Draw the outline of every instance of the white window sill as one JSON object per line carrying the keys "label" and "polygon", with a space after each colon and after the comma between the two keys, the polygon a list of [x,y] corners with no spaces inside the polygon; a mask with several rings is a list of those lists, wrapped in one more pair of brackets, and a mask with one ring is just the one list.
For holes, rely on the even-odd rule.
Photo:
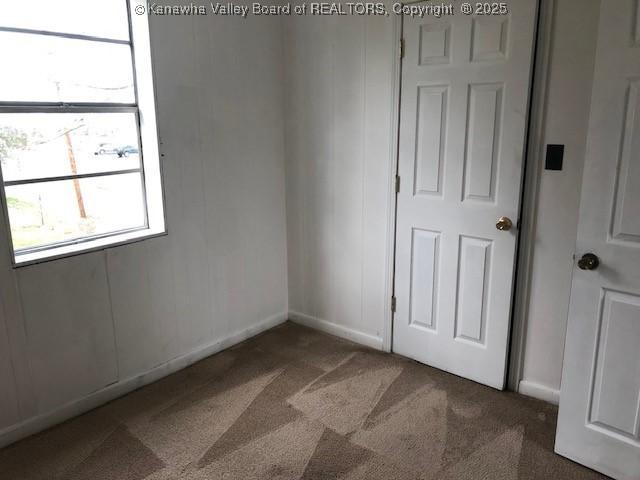
{"label": "white window sill", "polygon": [[55,247],[40,251],[25,253],[16,253],[14,261],[14,267],[17,268],[92,252],[136,242],[155,237],[163,236],[167,234],[165,229],[155,230],[147,228],[130,232],[122,233],[80,242],[72,244]]}

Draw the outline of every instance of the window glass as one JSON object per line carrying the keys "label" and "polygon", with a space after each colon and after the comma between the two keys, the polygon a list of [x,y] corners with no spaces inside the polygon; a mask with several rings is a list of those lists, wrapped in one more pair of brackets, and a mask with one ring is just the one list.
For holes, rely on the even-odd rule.
{"label": "window glass", "polygon": [[134,169],[140,168],[140,150],[138,140],[137,120],[134,112],[102,113],[0,113],[0,157],[4,181],[9,182],[29,179]]}
{"label": "window glass", "polygon": [[25,102],[78,102],[135,103],[131,47],[126,44],[116,44],[58,37],[0,31],[0,51],[2,55],[3,72],[0,76],[0,101]]}
{"label": "window glass", "polygon": [[0,27],[17,28],[85,35],[114,39],[129,40],[128,20],[125,0],[0,0]]}
{"label": "window glass", "polygon": [[136,228],[145,227],[145,216],[141,175],[136,173],[96,177],[4,187],[11,226],[14,250],[18,252],[24,249],[70,241],[86,237]]}
{"label": "window glass", "polygon": [[[136,17],[131,26],[126,0],[0,0],[0,49],[3,67],[0,71],[0,167],[4,193],[4,207],[7,211],[16,265],[54,258],[165,232],[159,161],[155,141],[156,129],[149,55],[147,18]],[[136,94],[136,79],[140,79],[144,94],[140,106]],[[141,138],[146,142],[152,160],[144,159]],[[136,66],[133,60],[134,49],[141,60]]]}

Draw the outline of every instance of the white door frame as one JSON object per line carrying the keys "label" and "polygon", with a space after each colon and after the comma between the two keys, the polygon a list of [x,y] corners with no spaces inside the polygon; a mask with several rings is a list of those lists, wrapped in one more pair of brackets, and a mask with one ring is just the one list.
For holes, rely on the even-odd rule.
{"label": "white door frame", "polygon": [[[530,285],[529,281],[532,263],[539,179],[544,149],[543,138],[543,124],[545,112],[555,0],[537,0],[539,9],[534,50],[534,68],[532,78],[528,127],[526,136],[527,140],[520,211],[520,227],[516,259],[516,274],[514,284],[511,318],[510,349],[507,370],[507,389],[517,391],[522,374]],[[387,217],[387,232],[388,240],[386,259],[386,279],[385,320],[383,332],[383,350],[388,352],[392,350],[393,319],[392,298],[394,293],[395,267],[396,218],[397,212],[396,179],[398,171],[401,88],[401,62],[400,49],[402,34],[402,16],[396,15],[393,21],[393,43],[391,50],[393,56],[392,85],[392,120],[390,132],[392,138],[390,156],[388,193],[390,206]],[[422,0],[405,0],[403,4],[417,3]]]}
{"label": "white door frame", "polygon": [[531,286],[531,274],[533,267],[533,255],[535,240],[539,190],[545,148],[544,137],[544,124],[546,113],[553,29],[556,6],[556,0],[540,1],[540,8],[537,38],[537,43],[530,110],[528,143],[526,153],[523,192],[521,207],[519,244],[517,254],[516,273],[512,311],[512,325],[510,350],[507,378],[508,390],[518,391],[523,375],[524,355]]}

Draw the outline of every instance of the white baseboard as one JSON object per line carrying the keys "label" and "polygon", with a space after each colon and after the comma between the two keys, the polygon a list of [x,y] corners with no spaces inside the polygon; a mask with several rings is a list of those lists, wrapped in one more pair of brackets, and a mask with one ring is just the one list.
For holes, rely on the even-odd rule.
{"label": "white baseboard", "polygon": [[368,334],[340,325],[315,317],[297,312],[289,311],[289,320],[296,323],[339,337],[379,350],[383,350],[383,338]]}
{"label": "white baseboard", "polygon": [[180,370],[207,357],[226,349],[282,323],[287,320],[287,313],[282,313],[270,317],[252,326],[229,335],[212,343],[199,347],[192,351],[168,361],[138,375],[116,382],[86,396],[68,403],[51,411],[33,417],[11,426],[0,431],[0,448],[86,412],[139,388]]}
{"label": "white baseboard", "polygon": [[521,380],[518,385],[518,393],[552,403],[558,406],[560,398],[560,394],[559,390],[556,390],[549,387],[525,380]]}

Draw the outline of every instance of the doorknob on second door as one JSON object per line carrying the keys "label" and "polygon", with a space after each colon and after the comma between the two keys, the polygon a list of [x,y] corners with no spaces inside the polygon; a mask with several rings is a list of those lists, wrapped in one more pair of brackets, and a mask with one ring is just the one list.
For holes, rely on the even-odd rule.
{"label": "doorknob on second door", "polygon": [[578,267],[582,270],[593,270],[597,269],[600,263],[599,258],[595,254],[591,253],[586,253],[582,257],[578,262]]}
{"label": "doorknob on second door", "polygon": [[496,228],[499,230],[504,231],[508,231],[513,227],[513,223],[511,219],[503,216],[499,218],[496,224]]}

